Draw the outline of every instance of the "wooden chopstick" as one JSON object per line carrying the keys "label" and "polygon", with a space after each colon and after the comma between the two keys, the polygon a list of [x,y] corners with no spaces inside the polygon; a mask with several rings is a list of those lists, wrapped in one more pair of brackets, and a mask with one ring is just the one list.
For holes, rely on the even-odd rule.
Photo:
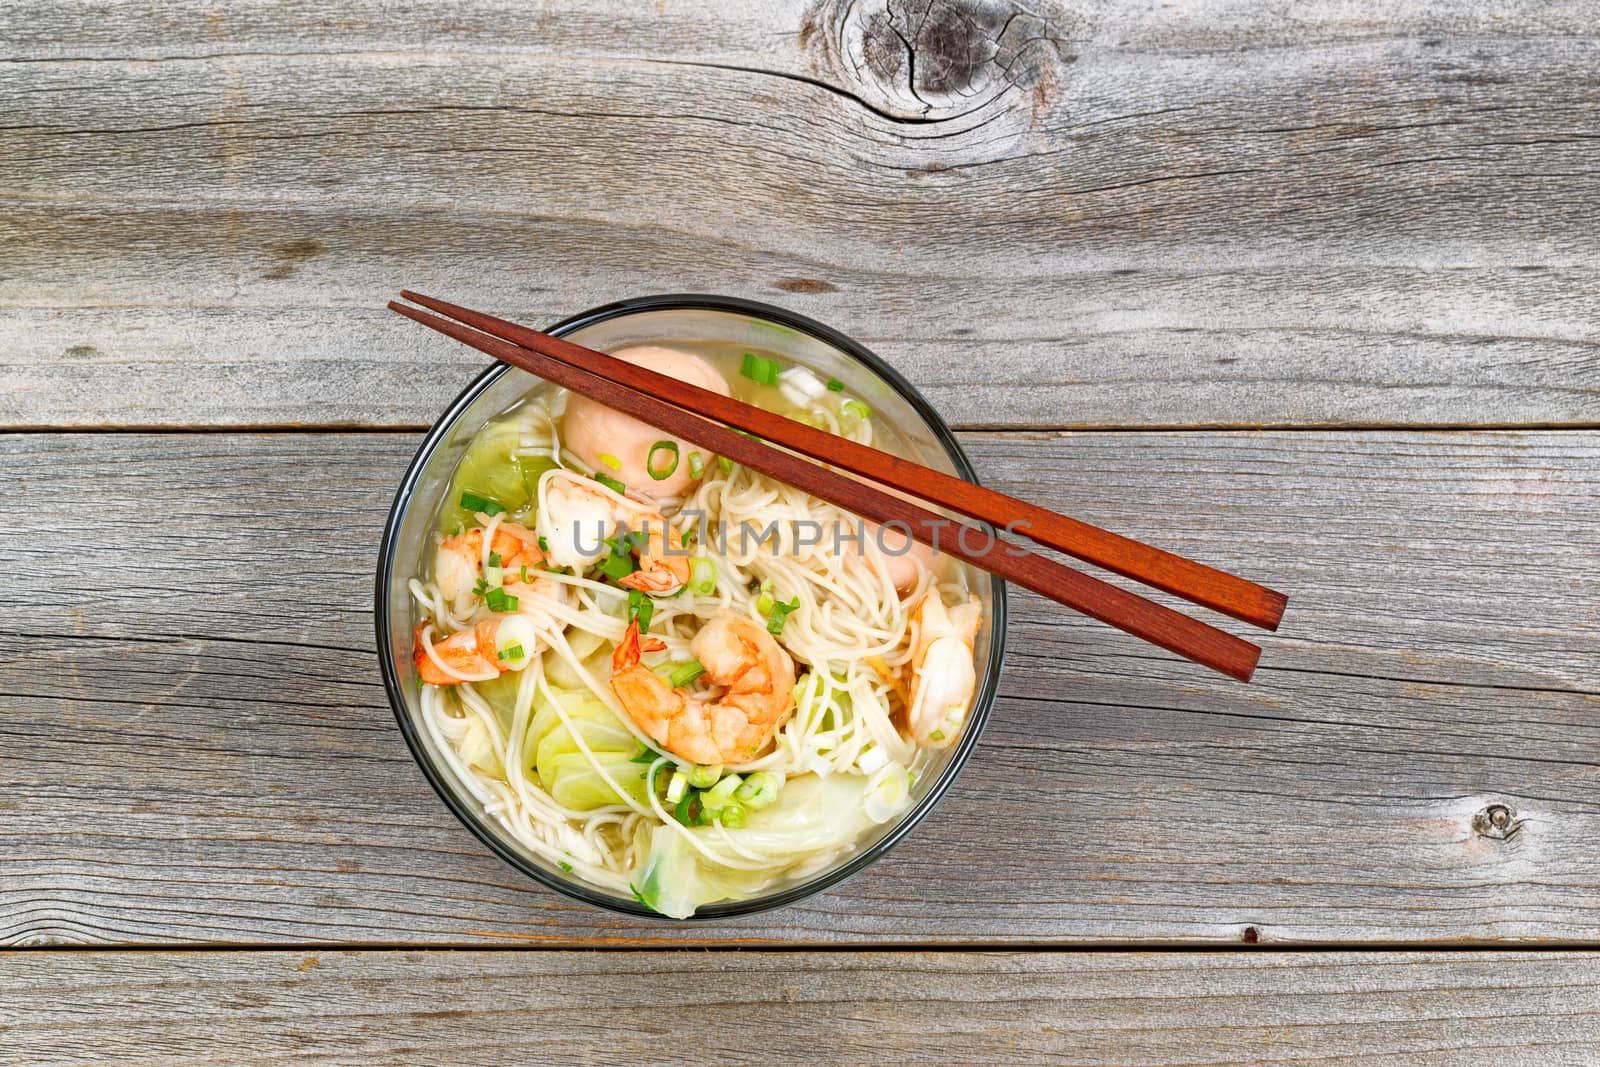
{"label": "wooden chopstick", "polygon": [[771,412],[505,320],[404,289],[401,297],[494,336],[582,368],[818,460],[891,486],[916,486],[917,494],[952,510],[1025,537],[1116,573],[1259,627],[1276,631],[1286,606],[1287,596],[1239,577],[950,475],[857,443]]}
{"label": "wooden chopstick", "polygon": [[949,519],[872,486],[842,475],[581,367],[392,300],[388,308],[501,360],[635,418],[878,523],[901,523],[920,541],[1125,632],[1242,681],[1250,680],[1261,649],[1221,630],[1062,565],[999,537],[991,544],[985,527],[983,547],[969,550],[962,535],[953,536]]}

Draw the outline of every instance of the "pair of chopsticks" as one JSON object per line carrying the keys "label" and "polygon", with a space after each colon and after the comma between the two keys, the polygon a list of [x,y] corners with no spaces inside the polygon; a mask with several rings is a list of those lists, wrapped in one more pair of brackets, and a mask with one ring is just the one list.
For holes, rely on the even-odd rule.
{"label": "pair of chopsticks", "polygon": [[[1287,603],[1285,595],[1221,571],[650,370],[496,317],[404,290],[401,298],[439,313],[435,315],[392,300],[388,308],[501,360],[880,524],[902,523],[915,539],[1169,651],[1243,681],[1251,680],[1260,648],[1222,630],[1051,560],[994,533],[995,528],[1014,532],[1092,564],[1259,627],[1276,631]],[[963,536],[952,520],[875,486],[837,473],[802,457],[814,459],[908,493],[926,502],[987,524],[980,537]]]}

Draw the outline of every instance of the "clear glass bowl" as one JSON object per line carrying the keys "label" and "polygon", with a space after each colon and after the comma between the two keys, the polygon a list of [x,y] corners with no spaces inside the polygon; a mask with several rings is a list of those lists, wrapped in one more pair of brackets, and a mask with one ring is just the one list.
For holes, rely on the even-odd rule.
{"label": "clear glass bowl", "polygon": [[[431,551],[434,518],[458,462],[476,432],[539,381],[520,370],[496,363],[481,374],[449,407],[426,436],[401,483],[385,527],[376,578],[375,611],[379,657],[386,689],[402,732],[425,776],[461,822],[500,857],[539,883],[575,899],[625,914],[663,919],[631,897],[616,895],[573,878],[520,845],[456,778],[423,725],[411,649],[416,615],[406,582],[423,569],[424,551]],[[842,382],[898,431],[916,461],[975,481],[974,471],[950,430],[914,387],[864,346],[817,322],[778,308],[741,299],[698,295],[665,295],[617,302],[568,318],[547,331],[597,350],[610,351],[632,344],[700,339],[729,341],[766,349]],[[926,817],[957,776],[979,739],[997,695],[1007,626],[1005,585],[999,578],[980,574],[973,590],[982,601],[986,623],[977,636],[978,691],[973,710],[958,744],[947,750],[935,772],[919,776],[908,811],[860,842],[834,865],[754,898],[702,906],[693,919],[713,919],[741,915],[789,904],[833,886],[875,861]]]}

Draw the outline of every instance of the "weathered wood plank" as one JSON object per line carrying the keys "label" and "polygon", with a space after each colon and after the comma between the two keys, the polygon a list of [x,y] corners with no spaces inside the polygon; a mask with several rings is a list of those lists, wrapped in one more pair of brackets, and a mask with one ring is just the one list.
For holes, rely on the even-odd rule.
{"label": "weathered wood plank", "polygon": [[[383,511],[415,439],[409,435],[10,435],[0,445],[13,488],[0,515],[3,627],[0,637],[0,939],[10,944],[192,942],[689,943],[1055,943],[1097,941],[1429,941],[1600,938],[1596,736],[1600,698],[1600,433],[1423,434],[1295,432],[1250,434],[967,434],[966,443],[993,484],[1260,578],[1293,594],[1290,613],[1251,688],[1219,680],[1024,595],[1017,597],[1004,697],[964,779],[924,827],[884,862],[822,899],[762,917],[693,928],[623,921],[563,902],[519,879],[457,826],[411,765],[378,686],[370,621],[370,578]],[[1494,804],[1508,808],[1508,835],[1481,820]]]}
{"label": "weathered wood plank", "polygon": [[1419,1],[1240,16],[1230,5],[922,4],[686,4],[635,16],[573,4],[515,12],[483,0],[438,13],[360,1],[331,22],[313,5],[115,5],[96,20],[31,0],[8,9],[0,94],[9,107],[0,152],[0,426],[424,425],[476,364],[375,310],[404,283],[542,323],[616,297],[690,288],[781,300],[861,336],[905,368],[961,426],[1592,425],[1600,421],[1598,84],[1592,77],[1600,29],[1592,4],[1514,4],[1489,14]]}
{"label": "weathered wood plank", "polygon": [[1281,1063],[1339,1065],[1403,1062],[1418,1067],[1499,1063],[1514,1067],[1585,1062],[1600,1038],[1600,963],[1589,953],[862,953],[376,952],[134,953],[9,953],[0,967],[0,1027],[8,1062],[53,1065],[343,1064],[668,1063],[861,1064],[1027,1063],[1220,1065]]}

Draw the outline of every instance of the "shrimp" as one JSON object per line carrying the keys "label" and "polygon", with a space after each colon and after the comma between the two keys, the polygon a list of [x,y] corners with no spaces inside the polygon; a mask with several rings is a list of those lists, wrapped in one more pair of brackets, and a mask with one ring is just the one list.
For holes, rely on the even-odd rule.
{"label": "shrimp", "polygon": [[[487,555],[484,551],[484,528],[475,528],[444,538],[435,555],[434,581],[456,617],[465,618],[473,613],[478,592],[478,581],[483,577]],[[538,546],[537,534],[515,523],[501,522],[495,528],[489,544],[490,554],[497,556],[508,586],[515,580],[520,584],[523,568],[535,567],[544,561],[544,554]],[[551,587],[558,583],[546,582]]]}
{"label": "shrimp", "polygon": [[641,652],[663,650],[666,644],[655,638],[641,638],[633,622],[613,656],[612,688],[624,708],[644,732],[670,752],[698,764],[709,765],[747,762],[766,746],[791,708],[796,677],[792,659],[763,627],[745,617],[729,613],[714,617],[691,639],[690,650],[705,668],[705,678],[726,688],[721,698],[712,702],[672,688],[639,660]]}
{"label": "shrimp", "polygon": [[929,588],[912,611],[918,627],[917,639],[911,662],[912,680],[908,706],[908,721],[916,742],[942,749],[955,740],[973,697],[976,681],[973,648],[980,617],[980,603],[974,595],[964,604],[947,609],[936,588]]}
{"label": "shrimp", "polygon": [[593,480],[561,468],[547,472],[541,481],[537,527],[549,547],[548,556],[554,565],[585,570],[605,553],[604,539],[620,531],[644,536],[645,545],[634,549],[639,555],[638,571],[619,580],[619,585],[655,595],[676,593],[690,578],[689,557],[678,532],[670,527],[659,511],[630,499]]}
{"label": "shrimp", "polygon": [[507,667],[499,660],[496,645],[497,628],[495,619],[485,619],[471,629],[459,632],[432,644],[433,656],[429,655],[425,635],[426,626],[416,628],[413,660],[421,680],[427,684],[447,686],[464,681],[491,680]]}
{"label": "shrimp", "polygon": [[[455,616],[476,621],[472,627],[433,642],[431,656],[424,640],[424,626],[416,630],[413,658],[421,680],[429,684],[446,686],[469,680],[486,680],[506,671],[525,667],[547,644],[545,636],[555,624],[550,608],[566,603],[567,587],[529,569],[545,561],[534,533],[517,524],[499,522],[489,540],[488,553],[484,551],[484,529],[476,528],[445,538],[435,555],[434,580]],[[488,558],[499,571],[501,592],[516,605],[510,612],[497,612],[477,599],[487,578],[483,564]]]}

